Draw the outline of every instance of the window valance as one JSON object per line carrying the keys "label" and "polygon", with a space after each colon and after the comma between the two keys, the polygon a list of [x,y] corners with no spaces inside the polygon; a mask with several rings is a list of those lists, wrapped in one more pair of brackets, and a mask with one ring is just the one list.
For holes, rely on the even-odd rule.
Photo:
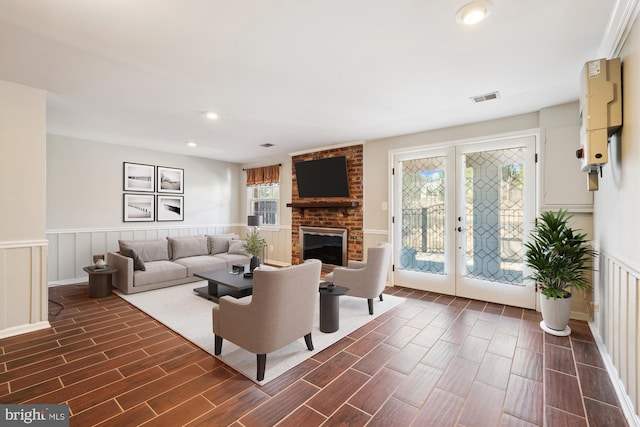
{"label": "window valance", "polygon": [[279,177],[280,165],[272,165],[256,168],[246,169],[247,179],[246,186],[252,186],[270,184],[279,184]]}

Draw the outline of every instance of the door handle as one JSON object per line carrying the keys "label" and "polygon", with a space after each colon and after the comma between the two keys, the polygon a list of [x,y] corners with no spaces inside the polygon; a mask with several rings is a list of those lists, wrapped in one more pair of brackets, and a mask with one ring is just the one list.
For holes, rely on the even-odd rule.
{"label": "door handle", "polygon": [[457,227],[457,231],[460,232],[464,231],[465,230],[461,227]]}

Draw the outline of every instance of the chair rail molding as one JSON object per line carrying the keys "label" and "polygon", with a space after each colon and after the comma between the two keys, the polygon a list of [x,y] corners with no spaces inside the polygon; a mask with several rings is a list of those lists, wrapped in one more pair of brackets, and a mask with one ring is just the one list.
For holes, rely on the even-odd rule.
{"label": "chair rail molding", "polygon": [[23,241],[12,241],[0,242],[0,249],[24,248],[29,247],[42,246],[46,246],[50,243],[48,240],[27,240]]}

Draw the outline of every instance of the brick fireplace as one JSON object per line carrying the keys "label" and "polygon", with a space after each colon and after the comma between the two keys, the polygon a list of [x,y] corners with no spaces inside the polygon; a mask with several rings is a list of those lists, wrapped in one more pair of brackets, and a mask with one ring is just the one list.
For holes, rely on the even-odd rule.
{"label": "brick fireplace", "polygon": [[[300,251],[300,227],[342,228],[347,230],[347,259],[362,260],[363,254],[363,213],[362,209],[363,195],[363,144],[349,146],[292,156],[292,203],[288,204],[292,209],[292,264],[297,264],[303,261]],[[346,198],[299,198],[294,164],[299,161],[313,160],[338,156],[345,156],[347,161],[347,168],[349,180],[349,190],[350,196]]]}

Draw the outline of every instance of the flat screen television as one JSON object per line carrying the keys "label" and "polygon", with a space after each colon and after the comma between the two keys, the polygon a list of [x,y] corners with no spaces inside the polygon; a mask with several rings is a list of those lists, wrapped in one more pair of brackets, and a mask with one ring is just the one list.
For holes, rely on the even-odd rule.
{"label": "flat screen television", "polygon": [[296,162],[295,167],[298,190],[298,194],[300,198],[314,198],[349,197],[349,183],[347,169],[347,164],[345,156],[327,158]]}

